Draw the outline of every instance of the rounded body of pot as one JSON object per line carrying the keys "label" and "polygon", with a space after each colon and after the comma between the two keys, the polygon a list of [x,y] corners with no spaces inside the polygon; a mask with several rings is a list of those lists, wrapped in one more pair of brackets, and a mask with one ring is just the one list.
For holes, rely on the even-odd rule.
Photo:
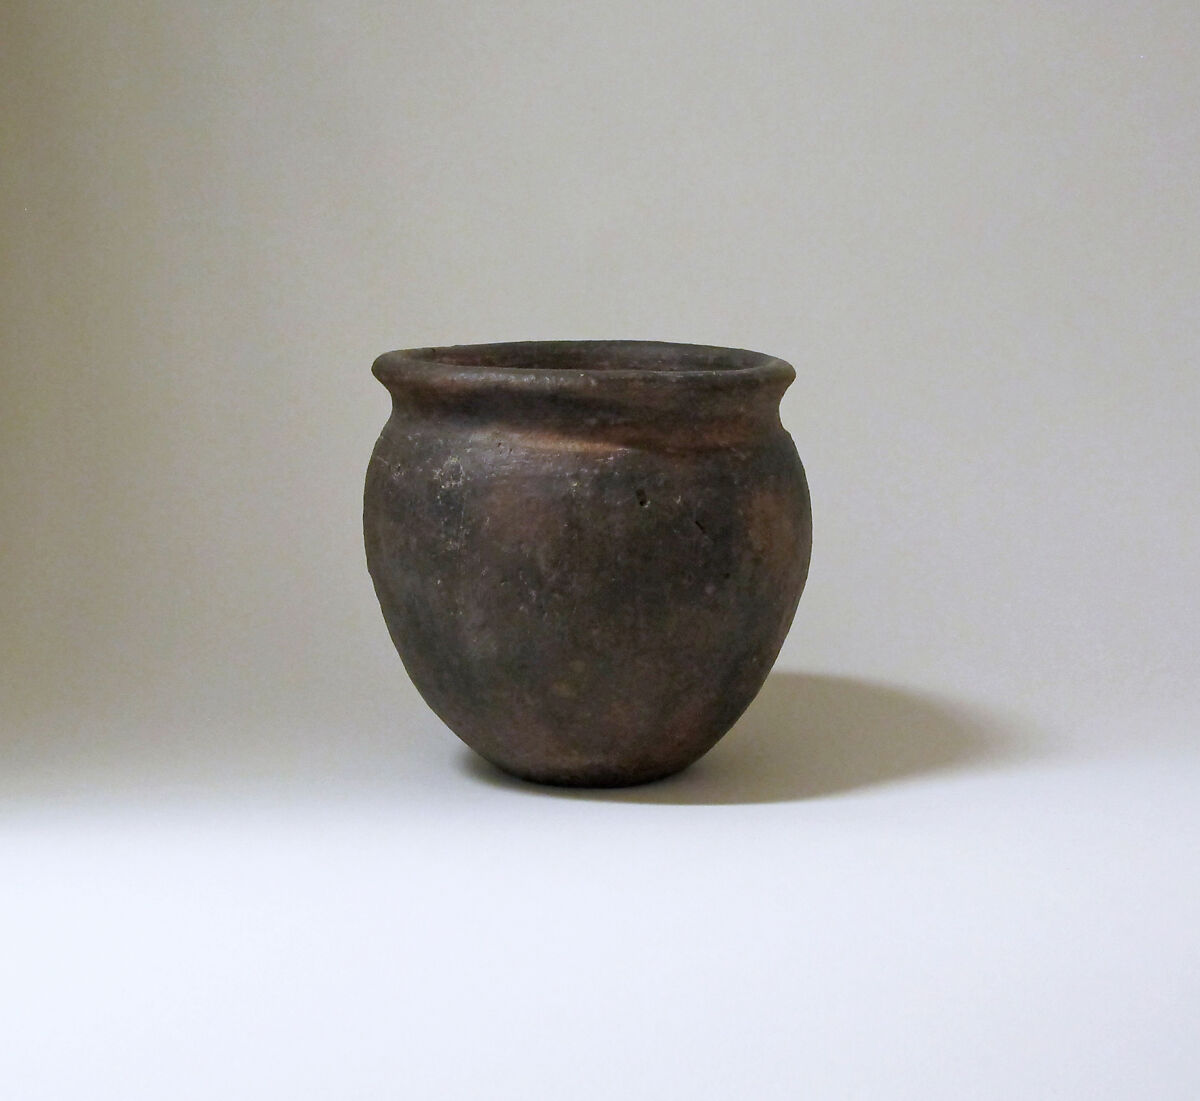
{"label": "rounded body of pot", "polygon": [[438,716],[468,745],[507,773],[546,783],[604,786],[644,782],[676,772],[701,756],[729,729],[761,687],[784,641],[806,579],[811,546],[810,504],[803,468],[778,415],[779,398],[795,376],[786,362],[749,352],[662,343],[588,341],[465,346],[387,353],[373,367],[393,396],[393,412],[374,450],[366,482],[364,524],[368,565],[391,637],[416,687]]}

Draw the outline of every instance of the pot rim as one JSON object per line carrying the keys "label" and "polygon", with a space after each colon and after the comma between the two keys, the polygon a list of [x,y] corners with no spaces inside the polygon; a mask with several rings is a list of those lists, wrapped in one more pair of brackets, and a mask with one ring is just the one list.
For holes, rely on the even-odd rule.
{"label": "pot rim", "polygon": [[593,392],[624,386],[661,386],[726,390],[782,383],[781,391],[796,378],[792,365],[777,357],[744,349],[648,340],[543,340],[422,347],[385,352],[376,359],[371,371],[386,387],[457,390],[474,388],[551,392]]}

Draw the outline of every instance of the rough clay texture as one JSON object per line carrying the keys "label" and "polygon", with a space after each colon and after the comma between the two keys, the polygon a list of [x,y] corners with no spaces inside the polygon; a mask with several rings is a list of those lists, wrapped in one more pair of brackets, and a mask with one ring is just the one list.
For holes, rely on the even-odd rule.
{"label": "rough clay texture", "polygon": [[705,753],[732,725],[760,689],[784,641],[806,579],[811,546],[811,516],[806,479],[791,438],[779,423],[778,402],[795,373],[782,361],[750,352],[645,342],[554,342],[424,349],[382,355],[373,369],[393,395],[393,412],[372,454],[366,482],[364,524],[368,565],[389,631],[412,680],[428,704],[462,740],[499,768],[526,779],[553,784],[607,786],[647,782],[680,770]]}

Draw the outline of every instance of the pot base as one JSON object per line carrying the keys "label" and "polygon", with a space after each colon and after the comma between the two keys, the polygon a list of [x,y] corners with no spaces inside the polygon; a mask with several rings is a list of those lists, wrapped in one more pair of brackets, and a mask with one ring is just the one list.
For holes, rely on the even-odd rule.
{"label": "pot base", "polygon": [[556,769],[520,771],[502,766],[485,758],[479,757],[490,767],[510,778],[529,784],[567,789],[594,790],[608,790],[643,786],[667,779],[684,771],[696,762],[690,761],[682,765],[672,765],[665,769],[660,766],[653,769],[637,770],[610,768],[574,772]]}

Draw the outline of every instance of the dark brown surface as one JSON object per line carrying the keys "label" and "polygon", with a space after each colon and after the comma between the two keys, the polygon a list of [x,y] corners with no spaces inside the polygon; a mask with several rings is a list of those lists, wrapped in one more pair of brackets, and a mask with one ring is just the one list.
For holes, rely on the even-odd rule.
{"label": "dark brown surface", "polygon": [[680,770],[704,754],[730,727],[761,688],[787,633],[807,575],[811,543],[810,505],[803,469],[778,415],[779,399],[795,375],[784,361],[746,351],[648,342],[543,342],[423,349],[385,353],[373,370],[393,396],[393,412],[373,452],[366,481],[364,524],[368,565],[389,631],[412,680],[430,706],[463,741],[500,768],[526,779],[555,784],[610,786],[649,781]]}

